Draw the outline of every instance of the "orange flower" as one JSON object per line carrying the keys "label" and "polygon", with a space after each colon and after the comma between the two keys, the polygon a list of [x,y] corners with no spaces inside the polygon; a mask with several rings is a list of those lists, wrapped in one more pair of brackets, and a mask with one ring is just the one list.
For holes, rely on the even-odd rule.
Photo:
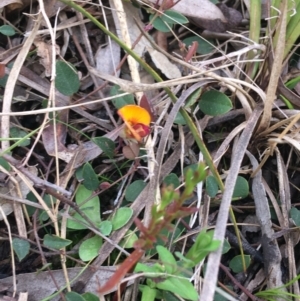
{"label": "orange flower", "polygon": [[125,129],[119,134],[122,138],[131,140],[133,139],[139,142],[146,136],[150,134],[150,128],[149,126],[151,121],[151,117],[148,111],[140,106],[134,105],[127,105],[118,110],[119,115],[125,123]]}

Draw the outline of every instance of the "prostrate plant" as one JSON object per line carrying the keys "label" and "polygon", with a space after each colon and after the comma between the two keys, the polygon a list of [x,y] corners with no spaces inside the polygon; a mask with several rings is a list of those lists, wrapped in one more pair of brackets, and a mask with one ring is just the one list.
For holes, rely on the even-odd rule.
{"label": "prostrate plant", "polygon": [[[151,220],[148,226],[144,226],[140,220],[136,218],[135,223],[140,232],[139,238],[134,245],[135,250],[125,260],[116,272],[98,291],[99,294],[106,294],[120,284],[124,276],[135,267],[146,251],[153,249],[159,238],[165,242],[166,238],[161,232],[166,229],[170,231],[174,230],[173,221],[183,218],[190,215],[198,210],[197,208],[184,206],[185,201],[190,198],[196,185],[200,182],[204,180],[206,176],[205,165],[201,162],[196,170],[188,169],[185,175],[185,190],[181,193],[175,190],[173,186],[164,187],[162,190],[162,198],[160,204],[154,204],[151,213]],[[185,256],[179,253],[177,256],[180,260],[177,262],[173,255],[164,247],[159,245],[155,248],[162,264],[157,264],[150,266],[139,264],[136,268],[136,272],[141,271],[145,272],[149,278],[155,278],[154,280],[148,279],[147,286],[142,289],[143,300],[154,300],[156,295],[160,290],[175,293],[186,299],[193,300],[197,300],[198,296],[197,292],[187,278],[186,273],[188,271],[202,260],[211,252],[219,248],[220,242],[213,240],[213,233],[202,231],[198,236],[194,244]]]}

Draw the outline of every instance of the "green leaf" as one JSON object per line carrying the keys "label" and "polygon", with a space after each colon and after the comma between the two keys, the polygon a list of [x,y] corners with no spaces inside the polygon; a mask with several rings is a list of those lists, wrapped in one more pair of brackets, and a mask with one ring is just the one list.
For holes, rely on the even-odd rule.
{"label": "green leaf", "polygon": [[222,252],[222,254],[226,254],[231,248],[231,246],[228,241],[229,240],[225,239],[224,240]]}
{"label": "green leaf", "polygon": [[189,95],[185,103],[184,108],[189,108],[194,105],[199,98],[202,92],[202,88],[199,88],[197,89]]}
{"label": "green leaf", "polygon": [[79,256],[82,261],[89,261],[96,257],[97,256],[101,246],[102,246],[102,238],[99,236],[95,236],[93,237],[88,239],[84,241],[83,242],[80,246],[79,249]]}
{"label": "green leaf", "polygon": [[105,153],[105,155],[109,157],[109,158],[113,158],[114,156],[115,147],[115,143],[110,139],[106,137],[96,137],[91,140]]}
{"label": "green leaf", "polygon": [[132,230],[128,230],[125,235],[123,239],[121,240],[120,245],[124,248],[133,248],[135,243],[138,239],[138,236]]}
{"label": "green leaf", "polygon": [[29,242],[23,239],[17,238],[13,238],[12,241],[13,250],[14,250],[20,262],[21,261],[26,257],[26,256],[29,252],[30,246]]}
{"label": "green leaf", "polygon": [[8,162],[2,157],[0,157],[0,164],[5,170],[10,171],[11,169],[11,168]]}
{"label": "green leaf", "polygon": [[15,35],[16,32],[15,32],[14,28],[8,25],[2,25],[4,26],[0,26],[0,33],[2,33],[2,34],[7,36],[11,36]]}
{"label": "green leaf", "polygon": [[16,127],[12,127],[11,129],[10,127],[10,137],[12,138],[16,138],[16,141],[19,141],[18,146],[25,146],[23,147],[30,145],[30,138],[25,138],[23,141],[22,138],[24,138],[28,134],[24,131]]}
{"label": "green leaf", "polygon": [[51,235],[47,234],[44,237],[44,244],[45,246],[53,249],[57,249],[58,250],[63,248],[71,244],[73,242],[70,240],[61,238],[61,237],[55,235]]}
{"label": "green leaf", "polygon": [[80,85],[79,77],[78,76],[77,71],[74,66],[65,62],[66,61],[58,61],[60,60],[56,61],[56,69],[55,86],[57,90],[63,94],[68,96],[72,95],[77,92],[78,92]]}
{"label": "green leaf", "polygon": [[160,259],[168,274],[172,274],[176,271],[177,267],[177,263],[176,260],[171,252],[166,248],[162,246],[158,245],[156,248],[157,251]]}
{"label": "green leaf", "polygon": [[112,225],[111,221],[107,220],[103,221],[102,221],[99,226],[99,230],[103,235],[107,236],[111,233],[112,229]]}
{"label": "green leaf", "polygon": [[186,125],[186,122],[184,118],[180,112],[178,112],[174,120],[174,124],[182,125]]}
{"label": "green leaf", "polygon": [[[100,216],[100,206],[99,197],[97,196],[94,197],[90,199],[90,198],[92,194],[92,191],[88,190],[82,185],[80,185],[76,193],[75,199],[78,206],[80,210],[84,212],[87,217],[97,226],[99,226],[101,221]],[[73,220],[68,219],[67,223],[67,227],[71,229],[87,229],[86,222],[85,218],[81,216],[76,212],[73,216],[75,219],[84,222],[84,224],[79,223]],[[85,200],[89,199],[88,201]],[[85,203],[82,205],[80,204]]]}
{"label": "green leaf", "polygon": [[237,179],[234,190],[233,194],[233,198],[243,199],[249,195],[249,186],[248,181],[244,178],[240,176],[238,176]]}
{"label": "green leaf", "polygon": [[209,175],[211,176],[207,176],[206,181],[206,191],[209,196],[213,198],[215,197],[218,192],[219,189],[218,184],[215,178],[216,177]]}
{"label": "green leaf", "polygon": [[211,90],[202,94],[202,95],[199,102],[199,106],[203,113],[204,113],[211,116],[216,116],[224,114],[232,109],[232,105],[231,101],[225,94],[215,90]]}
{"label": "green leaf", "polygon": [[91,293],[87,292],[87,293],[82,294],[82,298],[83,297],[85,301],[99,301],[99,297]]}
{"label": "green leaf", "polygon": [[142,296],[141,301],[154,301],[155,299],[157,290],[145,285],[143,288],[142,292]]}
{"label": "green leaf", "polygon": [[160,282],[157,283],[157,288],[169,291],[179,295],[181,297],[188,300],[197,301],[198,299],[198,294],[194,287],[187,279],[174,277],[170,277],[164,281]]}
{"label": "green leaf", "polygon": [[133,182],[127,187],[127,188],[125,192],[125,199],[129,202],[131,202],[135,201],[135,200],[146,186],[147,186],[147,183],[142,180],[138,180]]}
{"label": "green leaf", "polygon": [[[132,94],[128,94],[128,95],[117,97],[113,99],[112,100],[113,105],[118,109],[122,108],[123,106],[128,105],[135,104],[134,100],[134,96]],[[121,89],[120,91],[120,87],[116,85],[115,85],[111,88],[110,95],[111,96],[116,96],[124,93]]]}
{"label": "green leaf", "polygon": [[300,225],[300,209],[299,211],[296,207],[292,207],[294,208],[291,208],[290,212],[290,216],[294,222],[297,227],[299,227]]}
{"label": "green leaf", "polygon": [[199,36],[194,36],[186,38],[182,41],[187,46],[191,46],[194,41],[195,43],[195,40],[198,44],[197,53],[200,54],[209,54],[215,49],[212,44],[215,44],[213,40],[206,40]]}
{"label": "green leaf", "polygon": [[177,188],[180,184],[180,182],[178,176],[174,173],[172,173],[168,175],[164,178],[163,183],[164,184],[167,186],[173,185],[174,188]]}
{"label": "green leaf", "polygon": [[92,191],[97,189],[98,188],[100,183],[97,176],[89,162],[87,162],[84,166],[83,168],[82,175],[84,181],[83,184],[85,188]]}
{"label": "green leaf", "polygon": [[127,207],[122,207],[117,210],[112,219],[112,223],[113,229],[114,231],[119,229],[121,228],[129,221],[133,214],[133,210],[131,208]]}
{"label": "green leaf", "polygon": [[[242,257],[241,255],[237,255],[230,261],[229,266],[234,273],[238,273],[243,272]],[[246,267],[247,268],[249,267],[251,260],[251,259],[250,255],[244,255],[244,256]]]}
{"label": "green leaf", "polygon": [[170,10],[166,10],[160,17],[161,19],[169,24],[185,24],[189,22],[187,18],[183,15],[182,14],[175,11]]}
{"label": "green leaf", "polygon": [[82,296],[75,292],[70,292],[66,293],[65,297],[66,301],[85,301],[85,300]]}
{"label": "green leaf", "polygon": [[[151,14],[153,15],[150,15],[149,21],[152,22],[153,27],[157,30],[161,32],[170,32],[170,28],[168,28],[173,26],[172,25],[168,23],[163,21],[161,18],[162,17],[157,17],[154,19],[155,14]],[[165,24],[169,24],[169,27],[167,25]]]}

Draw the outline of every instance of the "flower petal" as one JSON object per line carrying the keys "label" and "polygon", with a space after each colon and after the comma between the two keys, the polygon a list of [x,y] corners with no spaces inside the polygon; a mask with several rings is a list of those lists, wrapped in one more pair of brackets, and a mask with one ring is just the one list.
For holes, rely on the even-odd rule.
{"label": "flower petal", "polygon": [[139,106],[135,105],[127,105],[118,110],[118,112],[119,116],[123,119],[124,123],[126,121],[132,125],[138,124],[142,124],[148,126],[149,126],[151,121],[151,117],[148,111],[145,109]]}

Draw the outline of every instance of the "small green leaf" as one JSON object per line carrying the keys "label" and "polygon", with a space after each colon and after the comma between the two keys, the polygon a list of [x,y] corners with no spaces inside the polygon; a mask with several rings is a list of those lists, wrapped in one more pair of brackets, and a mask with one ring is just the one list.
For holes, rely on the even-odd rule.
{"label": "small green leaf", "polygon": [[125,199],[129,202],[131,202],[135,201],[135,200],[146,186],[147,184],[142,180],[139,180],[132,182],[127,188],[125,192]]}
{"label": "small green leaf", "polygon": [[2,25],[4,26],[0,26],[0,33],[2,33],[2,34],[7,36],[11,36],[15,35],[16,32],[15,32],[14,28],[8,25]]}
{"label": "small green leaf", "polygon": [[97,256],[101,246],[102,246],[102,238],[99,236],[95,236],[93,237],[88,239],[84,241],[83,242],[80,246],[79,249],[79,256],[82,261],[89,261],[96,257]]}
{"label": "small green leaf", "polygon": [[104,220],[106,221],[102,221],[99,226],[99,230],[103,235],[107,236],[111,233],[112,229],[112,222],[108,220]]}
{"label": "small green leaf", "polygon": [[29,242],[23,239],[15,238],[13,238],[12,241],[12,245],[15,252],[20,262],[21,261],[26,257],[26,256],[29,252],[30,246]]}
{"label": "small green leaf", "polygon": [[200,54],[209,54],[215,49],[213,46],[213,44],[215,44],[213,40],[206,40],[199,36],[193,36],[187,38],[182,41],[187,46],[191,46],[194,41],[196,41],[198,44],[197,53]]}
{"label": "small green leaf", "polygon": [[10,171],[11,169],[11,168],[8,162],[2,157],[0,157],[0,164],[5,170]]}
{"label": "small green leaf", "polygon": [[83,297],[85,301],[99,301],[99,297],[89,292],[82,294],[82,298]]}
{"label": "small green leaf", "polygon": [[98,188],[100,183],[97,176],[89,162],[87,162],[84,166],[83,168],[82,175],[84,181],[83,184],[85,187],[87,189],[92,191],[97,189]]}
{"label": "small green leaf", "polygon": [[162,246],[158,245],[156,248],[157,252],[158,252],[159,258],[164,266],[168,274],[172,274],[176,271],[177,267],[177,263],[176,260],[171,252],[166,248]]}
{"label": "small green leaf", "polygon": [[[76,203],[81,211],[84,212],[87,217],[97,226],[99,226],[101,221],[100,216],[100,205],[99,198],[100,197],[96,196],[90,199],[92,192],[84,187],[83,185],[80,185],[76,193],[75,200],[76,198]],[[67,223],[67,227],[71,229],[87,229],[86,222],[85,218],[80,215],[76,212],[73,216],[74,219],[78,220],[83,222],[85,224],[82,224],[73,220],[68,219]],[[85,203],[82,205],[80,204]]]}
{"label": "small green leaf", "polygon": [[214,176],[209,175],[211,176],[207,176],[206,181],[206,191],[209,196],[213,198],[215,197],[218,192],[219,189],[218,184]]}
{"label": "small green leaf", "polygon": [[112,219],[113,231],[117,230],[123,227],[130,219],[132,217],[133,211],[131,208],[126,207],[122,207],[117,210]]}
{"label": "small green leaf", "polygon": [[91,140],[105,153],[105,155],[109,157],[109,158],[113,158],[114,156],[115,147],[115,143],[110,139],[106,137],[96,137]]}
{"label": "small green leaf", "polygon": [[294,208],[291,208],[290,212],[290,216],[294,222],[297,227],[299,227],[300,225],[300,209],[299,211],[296,207],[292,207]]}
{"label": "small green leaf", "polygon": [[173,185],[174,188],[177,188],[180,184],[180,182],[178,176],[174,173],[172,173],[168,175],[164,178],[163,183],[164,184],[167,186]]}
{"label": "small green leaf", "polygon": [[80,85],[79,76],[78,78],[77,70],[72,65],[67,63],[63,61],[56,61],[56,69],[55,86],[57,90],[63,94],[68,96],[72,95],[77,92],[78,92]]}
{"label": "small green leaf", "polygon": [[[237,255],[230,261],[229,266],[234,273],[238,273],[243,272],[242,257],[241,255]],[[246,267],[247,268],[249,267],[251,260],[251,259],[250,255],[244,255],[244,256]]]}
{"label": "small green leaf", "polygon": [[203,113],[207,114],[205,115],[216,116],[221,115],[227,112],[232,109],[232,105],[231,100],[223,93],[215,90],[211,90],[202,94],[202,95],[199,102],[199,106]]}
{"label": "small green leaf", "polygon": [[[229,299],[227,298],[220,293],[219,292],[215,292],[214,299],[214,301],[226,301]],[[233,289],[232,286],[225,285],[227,286],[224,286],[228,288],[227,289],[226,291],[228,295],[228,291],[232,291],[233,293]],[[224,291],[221,289],[220,287],[220,291]],[[224,292],[225,294],[225,291]]]}
{"label": "small green leaf", "polygon": [[154,19],[155,14],[151,14],[153,15],[150,15],[149,21],[152,22],[153,27],[157,30],[161,32],[166,32],[164,33],[170,32],[170,28],[172,28],[172,24],[169,24],[169,26],[167,26],[168,23],[163,21],[161,18],[162,17],[157,17]]}
{"label": "small green leaf", "polygon": [[99,301],[99,297],[89,292],[82,294],[82,298],[83,297],[85,301]]}
{"label": "small green leaf", "polygon": [[227,239],[225,239],[223,245],[222,254],[226,254],[231,248],[231,247]]}
{"label": "small green leaf", "polygon": [[249,186],[248,181],[244,178],[240,176],[238,176],[237,179],[234,190],[233,194],[233,198],[243,199],[249,195]]}
{"label": "small green leaf", "polygon": [[138,239],[138,236],[133,231],[129,230],[128,230],[125,235],[123,239],[121,240],[120,245],[124,248],[133,248],[135,243]]}
{"label": "small green leaf", "polygon": [[[131,94],[130,94],[123,96],[114,98],[112,101],[113,105],[118,109],[122,108],[123,106],[128,105],[135,104],[133,95]],[[115,85],[111,88],[110,95],[111,96],[116,96],[124,93],[121,89],[120,91],[120,87],[116,85]]]}
{"label": "small green leaf", "polygon": [[85,301],[85,300],[82,296],[75,292],[70,292],[66,293],[65,297],[66,301]]}
{"label": "small green leaf", "polygon": [[24,147],[29,145],[30,143],[30,138],[25,138],[23,141],[22,138],[24,138],[28,134],[24,131],[16,127],[12,127],[11,129],[10,127],[10,137],[12,138],[16,138],[16,142],[20,142],[18,144],[18,146],[24,146]]}
{"label": "small green leaf", "polygon": [[145,285],[142,290],[142,296],[141,301],[154,301],[155,299],[157,290]]}
{"label": "small green leaf", "polygon": [[44,244],[45,246],[53,249],[57,249],[58,250],[63,248],[71,244],[73,242],[70,240],[61,238],[61,237],[55,235],[51,235],[47,234],[44,237]]}
{"label": "small green leaf", "polygon": [[202,88],[199,88],[197,89],[189,95],[185,103],[184,108],[189,108],[194,105],[199,98],[202,92]]}
{"label": "small green leaf", "polygon": [[183,278],[170,277],[165,280],[166,281],[158,282],[156,287],[162,290],[166,290],[174,293],[179,295],[180,296],[185,299],[196,301],[198,300],[198,294],[193,285],[187,279]]}
{"label": "small green leaf", "polygon": [[187,18],[183,15],[182,14],[175,11],[170,10],[166,10],[161,16],[162,21],[164,21],[168,23],[169,24],[185,24],[189,22]]}
{"label": "small green leaf", "polygon": [[186,125],[186,122],[184,118],[180,112],[178,112],[174,120],[174,124],[182,125]]}

